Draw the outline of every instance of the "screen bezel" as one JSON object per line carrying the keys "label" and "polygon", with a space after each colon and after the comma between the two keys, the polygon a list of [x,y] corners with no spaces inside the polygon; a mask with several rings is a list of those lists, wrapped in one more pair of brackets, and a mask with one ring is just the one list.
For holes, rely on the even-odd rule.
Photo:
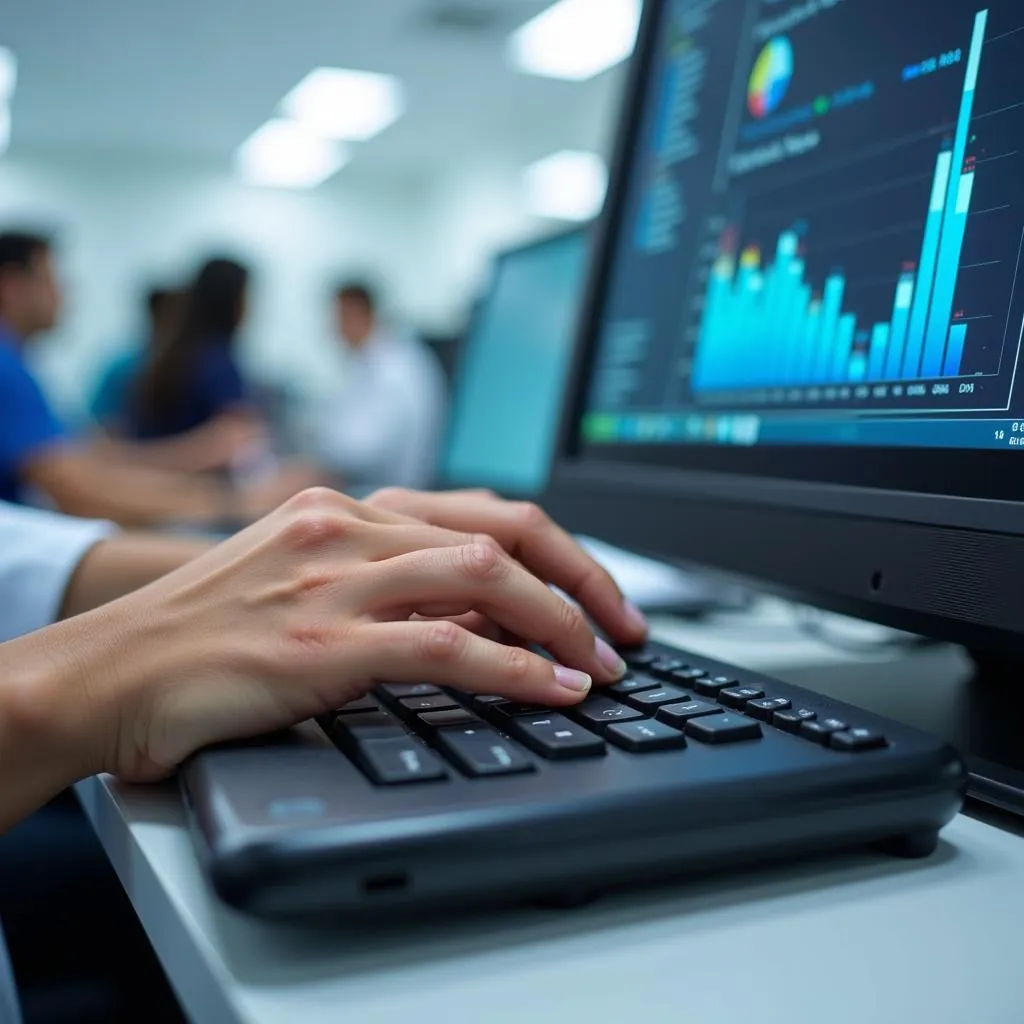
{"label": "screen bezel", "polygon": [[827,491],[831,507],[840,492],[859,515],[902,518],[910,508],[937,524],[965,518],[964,502],[969,503],[971,528],[1008,528],[1024,536],[1024,516],[1007,514],[1006,503],[1024,500],[1024,465],[1018,452],[963,448],[759,445],[748,448],[726,445],[591,444],[579,436],[603,311],[603,300],[624,224],[632,159],[640,140],[648,72],[656,61],[660,23],[671,0],[646,0],[624,102],[605,207],[596,229],[573,363],[568,379],[558,451],[552,470],[551,488],[570,477],[600,480],[651,478],[655,469],[660,490],[667,486],[683,493],[710,484],[717,476],[731,493],[740,492],[745,500],[760,501],[766,484],[774,496],[789,492],[796,507],[816,507]]}

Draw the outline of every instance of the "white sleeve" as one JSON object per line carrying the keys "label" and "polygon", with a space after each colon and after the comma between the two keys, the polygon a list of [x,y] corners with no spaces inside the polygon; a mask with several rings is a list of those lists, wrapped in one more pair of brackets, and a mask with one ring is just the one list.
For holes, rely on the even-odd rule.
{"label": "white sleeve", "polygon": [[72,518],[45,511],[14,506],[0,501],[0,643],[40,628],[54,621],[57,617],[66,587],[79,562],[95,544],[115,531],[113,524]]}

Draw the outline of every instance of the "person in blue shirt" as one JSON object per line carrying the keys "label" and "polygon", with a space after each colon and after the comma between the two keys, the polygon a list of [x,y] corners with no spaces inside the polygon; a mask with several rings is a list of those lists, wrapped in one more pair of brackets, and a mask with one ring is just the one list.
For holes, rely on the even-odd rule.
{"label": "person in blue shirt", "polygon": [[251,519],[315,481],[309,471],[297,470],[240,487],[181,470],[179,446],[166,443],[135,445],[73,438],[58,419],[24,361],[24,349],[35,337],[57,326],[61,305],[61,295],[49,240],[38,234],[8,231],[0,234],[0,500],[19,501],[33,491],[45,496],[58,510],[75,515],[112,519],[128,526],[179,520],[213,523]]}

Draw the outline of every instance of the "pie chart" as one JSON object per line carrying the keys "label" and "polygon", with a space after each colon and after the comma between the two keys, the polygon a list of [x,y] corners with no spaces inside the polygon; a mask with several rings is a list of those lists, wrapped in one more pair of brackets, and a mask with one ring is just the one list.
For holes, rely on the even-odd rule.
{"label": "pie chart", "polygon": [[792,78],[794,65],[793,49],[788,37],[778,36],[769,40],[762,49],[755,63],[748,85],[748,107],[752,115],[757,118],[763,118],[774,112],[783,101]]}

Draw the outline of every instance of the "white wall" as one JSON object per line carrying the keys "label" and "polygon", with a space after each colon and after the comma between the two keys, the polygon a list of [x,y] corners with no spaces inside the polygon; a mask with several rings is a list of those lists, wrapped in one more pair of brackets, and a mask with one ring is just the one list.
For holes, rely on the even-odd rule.
{"label": "white wall", "polygon": [[201,255],[213,250],[234,252],[254,262],[258,275],[243,357],[251,372],[308,390],[329,386],[343,367],[329,325],[328,287],[340,274],[368,272],[383,283],[393,312],[427,330],[456,328],[485,277],[489,258],[495,248],[553,228],[524,216],[520,207],[517,168],[488,166],[466,168],[464,175],[433,187],[345,179],[308,194],[245,188],[224,175],[201,169],[163,167],[122,161],[50,160],[0,160],[0,224],[52,225],[59,232],[68,303],[62,329],[39,349],[36,364],[58,407],[67,415],[79,415],[87,390],[107,355],[130,342],[137,329],[139,295],[151,282],[184,277]]}

